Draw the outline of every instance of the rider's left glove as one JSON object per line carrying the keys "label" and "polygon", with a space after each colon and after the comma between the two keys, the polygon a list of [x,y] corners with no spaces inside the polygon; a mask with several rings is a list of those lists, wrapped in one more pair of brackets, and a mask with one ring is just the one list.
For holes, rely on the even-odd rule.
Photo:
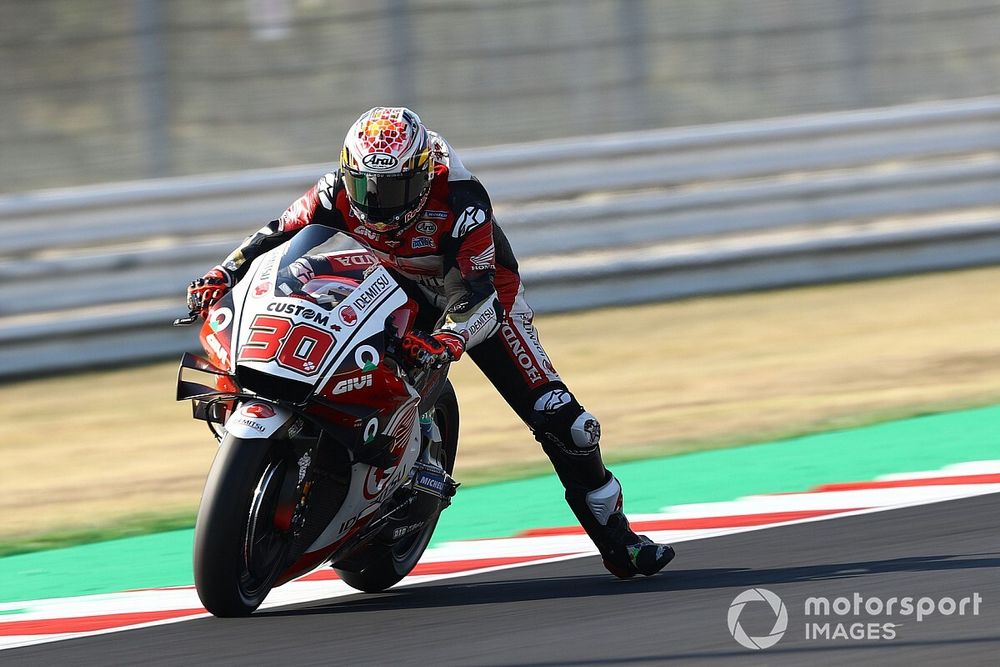
{"label": "rider's left glove", "polygon": [[220,267],[215,267],[209,271],[202,277],[191,282],[187,289],[187,305],[191,313],[197,312],[202,319],[207,319],[208,310],[222,299],[229,290],[231,281],[229,275]]}

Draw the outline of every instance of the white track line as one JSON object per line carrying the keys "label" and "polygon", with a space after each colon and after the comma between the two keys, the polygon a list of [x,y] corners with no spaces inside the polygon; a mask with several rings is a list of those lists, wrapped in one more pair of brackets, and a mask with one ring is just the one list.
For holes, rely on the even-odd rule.
{"label": "white track line", "polygon": [[1000,484],[955,484],[938,486],[916,486],[790,494],[749,496],[736,501],[684,505],[665,509],[665,514],[671,518],[692,518],[797,511],[848,510],[867,508],[905,506],[918,501],[931,502],[1000,491]]}
{"label": "white track line", "polygon": [[896,473],[879,476],[875,479],[881,481],[897,481],[940,477],[991,474],[1000,474],[1000,460],[985,460],[946,465],[941,470],[903,473]]}

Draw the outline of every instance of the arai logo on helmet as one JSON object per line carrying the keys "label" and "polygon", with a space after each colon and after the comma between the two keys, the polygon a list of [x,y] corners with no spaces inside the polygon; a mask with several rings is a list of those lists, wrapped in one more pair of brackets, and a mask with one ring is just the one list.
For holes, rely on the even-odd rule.
{"label": "arai logo on helmet", "polygon": [[382,171],[394,168],[398,163],[397,158],[389,154],[383,153],[371,153],[364,156],[362,161],[363,166],[376,171],[380,170]]}

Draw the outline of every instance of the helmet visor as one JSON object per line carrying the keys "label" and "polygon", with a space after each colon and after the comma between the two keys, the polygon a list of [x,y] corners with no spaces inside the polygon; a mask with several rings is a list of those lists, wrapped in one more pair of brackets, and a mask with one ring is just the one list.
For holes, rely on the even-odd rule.
{"label": "helmet visor", "polygon": [[349,168],[344,171],[343,179],[348,196],[354,205],[371,221],[384,223],[393,222],[417,204],[429,182],[429,172],[422,170],[417,170],[403,174],[377,174],[363,173]]}

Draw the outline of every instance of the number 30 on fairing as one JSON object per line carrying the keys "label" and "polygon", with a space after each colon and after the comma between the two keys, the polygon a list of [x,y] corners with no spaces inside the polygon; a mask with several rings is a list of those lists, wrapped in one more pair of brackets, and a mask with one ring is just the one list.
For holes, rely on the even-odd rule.
{"label": "number 30 on fairing", "polygon": [[280,365],[305,375],[311,375],[318,372],[325,358],[335,341],[331,334],[310,324],[302,323],[295,324],[287,318],[261,314],[256,316],[250,328],[250,334],[240,349],[238,362],[252,361],[261,362],[275,361]]}

